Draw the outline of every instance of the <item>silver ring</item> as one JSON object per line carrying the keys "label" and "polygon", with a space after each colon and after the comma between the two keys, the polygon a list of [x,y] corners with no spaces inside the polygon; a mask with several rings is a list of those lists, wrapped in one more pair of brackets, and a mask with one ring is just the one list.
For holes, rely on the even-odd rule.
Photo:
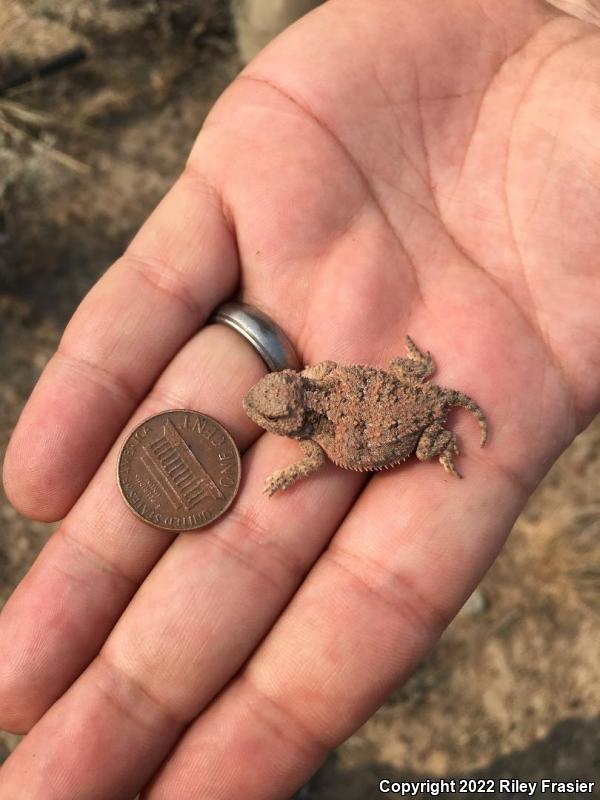
{"label": "silver ring", "polygon": [[253,306],[245,303],[231,301],[223,304],[214,311],[209,322],[222,323],[232,328],[245,338],[259,354],[271,372],[286,369],[301,370],[302,366],[293,346],[288,338],[277,324],[261,311]]}

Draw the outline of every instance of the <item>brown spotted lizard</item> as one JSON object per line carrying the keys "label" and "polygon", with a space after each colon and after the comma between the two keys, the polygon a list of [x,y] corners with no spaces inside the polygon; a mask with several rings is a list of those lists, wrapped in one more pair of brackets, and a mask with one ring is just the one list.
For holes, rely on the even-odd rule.
{"label": "brown spotted lizard", "polygon": [[446,471],[460,478],[452,459],[459,453],[455,434],[443,427],[450,407],[460,406],[469,410],[477,417],[481,430],[481,447],[487,440],[487,420],[476,403],[463,393],[426,382],[434,369],[431,355],[421,353],[411,338],[406,336],[408,358],[393,358],[386,371],[368,366],[340,366],[332,361],[325,361],[298,371],[288,369],[266,375],[246,394],[243,404],[249,417],[267,431],[299,440],[305,454],[302,460],[274,473],[266,480],[265,491],[269,496],[317,470],[324,462],[325,455],[335,464],[346,469],[368,471],[391,467],[405,460],[414,452],[419,460],[425,461],[437,456]]}

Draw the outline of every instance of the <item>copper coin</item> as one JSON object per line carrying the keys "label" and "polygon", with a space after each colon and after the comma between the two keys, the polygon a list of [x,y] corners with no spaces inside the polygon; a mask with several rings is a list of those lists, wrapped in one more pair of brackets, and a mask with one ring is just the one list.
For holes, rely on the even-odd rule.
{"label": "copper coin", "polygon": [[241,472],[241,462],[238,450],[231,436],[223,426],[207,415],[191,410],[169,410],[151,417],[138,425],[125,442],[119,455],[117,473],[119,486],[123,497],[133,513],[151,525],[168,531],[190,531],[203,527],[216,519],[230,506],[238,491]]}

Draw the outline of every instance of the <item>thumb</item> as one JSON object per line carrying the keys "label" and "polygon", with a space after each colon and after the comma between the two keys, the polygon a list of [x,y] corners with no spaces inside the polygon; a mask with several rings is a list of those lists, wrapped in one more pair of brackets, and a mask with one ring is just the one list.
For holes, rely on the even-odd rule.
{"label": "thumb", "polygon": [[575,17],[585,22],[594,24],[600,27],[600,0],[547,0],[550,4]]}

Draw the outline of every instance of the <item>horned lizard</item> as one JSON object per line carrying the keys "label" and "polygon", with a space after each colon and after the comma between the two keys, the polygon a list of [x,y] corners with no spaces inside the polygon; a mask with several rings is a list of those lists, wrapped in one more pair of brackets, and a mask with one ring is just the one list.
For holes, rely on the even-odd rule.
{"label": "horned lizard", "polygon": [[407,335],[407,358],[394,358],[386,371],[368,366],[340,366],[332,361],[324,361],[299,372],[289,369],[266,375],[255,384],[242,402],[249,417],[267,431],[299,440],[306,457],[267,478],[264,490],[269,496],[317,470],[323,464],[325,453],[334,464],[347,469],[364,471],[379,470],[397,465],[415,452],[418,459],[425,461],[437,456],[444,469],[457,477],[462,477],[454,466],[453,457],[458,454],[456,435],[443,427],[450,407],[462,406],[477,416],[481,431],[481,447],[488,437],[486,417],[476,403],[463,393],[425,382],[435,369],[430,353],[424,355]]}

